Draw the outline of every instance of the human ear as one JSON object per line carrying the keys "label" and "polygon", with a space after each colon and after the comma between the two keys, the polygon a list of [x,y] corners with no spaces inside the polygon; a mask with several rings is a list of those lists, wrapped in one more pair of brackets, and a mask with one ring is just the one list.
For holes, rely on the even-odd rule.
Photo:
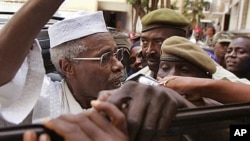
{"label": "human ear", "polygon": [[60,67],[62,75],[66,77],[66,78],[70,78],[74,76],[74,67],[72,62],[67,59],[63,58],[65,59],[61,59],[59,62]]}

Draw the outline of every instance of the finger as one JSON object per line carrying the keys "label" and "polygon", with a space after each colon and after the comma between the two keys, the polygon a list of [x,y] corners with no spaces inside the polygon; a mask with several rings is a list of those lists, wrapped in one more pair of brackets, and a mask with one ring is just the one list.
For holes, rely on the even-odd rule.
{"label": "finger", "polygon": [[[151,139],[155,136],[158,126],[159,120],[160,120],[162,115],[162,111],[165,107],[165,103],[169,101],[168,98],[164,92],[165,92],[165,88],[160,87],[156,89],[158,92],[155,92],[155,89],[152,89],[151,95],[153,95],[149,104],[148,105],[147,111],[145,115],[143,116],[145,117],[143,125],[141,130],[140,131],[139,135],[141,135],[136,139],[139,140],[148,141],[153,140]],[[159,90],[162,89],[162,92],[159,92]]]}
{"label": "finger", "polygon": [[37,141],[37,136],[35,132],[31,130],[27,131],[25,131],[23,135],[23,141]]}
{"label": "finger", "polygon": [[97,125],[96,128],[91,128],[95,126],[88,126],[88,134],[93,134],[88,136],[94,137],[91,139],[94,141],[109,140],[113,140],[128,141],[128,136],[119,130],[114,126],[105,118],[96,110],[95,109],[91,109],[86,112],[86,113],[91,121]]}
{"label": "finger", "polygon": [[125,116],[116,106],[110,103],[106,102],[95,101],[91,101],[91,103],[92,107],[99,111],[101,111],[107,114],[113,125],[115,126],[122,131],[122,132],[127,133],[127,127]]}
{"label": "finger", "polygon": [[108,98],[108,102],[109,102],[115,105],[120,109],[122,109],[122,105],[131,99],[131,92],[136,89],[138,83],[132,81],[128,81],[119,89],[118,89],[110,91],[109,92],[113,94]]}
{"label": "finger", "polygon": [[96,100],[105,101],[109,98],[109,96],[113,95],[107,91],[104,90],[104,91],[99,92],[98,99]]}
{"label": "finger", "polygon": [[157,81],[159,82],[162,81],[163,78],[159,77],[157,77]]}
{"label": "finger", "polygon": [[[90,139],[82,130],[79,125],[78,123],[77,125],[77,120],[75,119],[75,115],[64,115],[55,119],[49,120],[44,122],[44,125],[48,128],[54,131],[58,134],[63,137],[65,141],[69,141],[73,140],[76,141],[80,141],[84,138],[86,141],[90,141]],[[83,118],[84,120],[84,117]]]}
{"label": "finger", "polygon": [[143,117],[145,110],[147,106],[147,101],[145,100],[146,101],[142,100],[145,99],[144,95],[138,95],[139,91],[141,92],[139,93],[144,93],[141,91],[145,91],[146,87],[147,86],[134,82],[131,81],[127,82],[118,90],[112,92],[115,93],[108,98],[108,102],[112,103],[117,106],[120,110],[122,110],[125,115],[127,119],[127,123],[129,135],[131,141],[134,141],[138,132],[143,121]]}
{"label": "finger", "polygon": [[148,90],[144,90],[149,92],[149,93],[148,93],[144,95],[140,95],[140,94],[135,98],[137,99],[132,99],[129,103],[127,117],[128,130],[130,137],[131,140],[137,140],[137,136],[142,125],[147,111],[147,107],[149,103],[147,101],[149,100],[145,100],[144,102],[145,97],[150,97],[146,95],[150,93],[151,90],[144,87],[145,88],[143,88],[139,90],[146,89]]}
{"label": "finger", "polygon": [[[178,108],[182,106],[183,105],[178,103],[178,98],[181,98],[181,96],[179,96],[179,94],[169,91],[171,92],[167,93],[167,100],[162,108],[163,108],[161,118],[159,121],[158,125],[158,129],[156,130],[161,131],[165,132],[176,115]],[[185,99],[183,98],[182,98],[183,100]]]}
{"label": "finger", "polygon": [[51,140],[48,134],[41,134],[39,137],[39,141],[50,141]]}
{"label": "finger", "polygon": [[[101,113],[94,109],[90,109],[82,113],[86,115],[87,119],[84,119],[84,122],[81,122],[79,123],[84,130],[88,136],[90,136],[92,140],[102,140],[106,137],[110,136],[111,132],[112,133],[114,126],[102,115],[104,114],[99,114]],[[82,119],[80,115],[78,118],[80,120]],[[98,134],[98,136],[95,135]]]}
{"label": "finger", "polygon": [[202,98],[199,94],[188,94],[188,96],[187,94],[185,98],[190,101],[194,101],[199,100]]}
{"label": "finger", "polygon": [[169,98],[169,102],[165,102],[165,104],[163,108],[164,110],[162,112],[161,119],[159,120],[158,127],[158,131],[156,137],[159,138],[163,136],[166,132],[169,126],[173,120],[176,116],[178,109],[182,108],[186,108],[188,107],[192,108],[195,107],[195,106],[186,100],[181,96],[177,93],[176,92],[169,89],[169,93],[167,94]]}
{"label": "finger", "polygon": [[[87,135],[93,140],[102,140],[106,138],[107,137],[109,137],[113,130],[114,126],[112,126],[112,124],[97,111],[94,109],[90,109],[84,112],[84,113],[88,118],[83,121],[84,122],[79,122],[80,125]],[[78,116],[78,119],[81,120],[81,115]]]}
{"label": "finger", "polygon": [[[135,140],[136,140],[138,134],[141,127],[143,123],[143,117],[145,116],[143,116],[146,111],[146,104],[132,104],[130,108],[129,109],[127,117],[128,131],[130,138],[130,140],[134,141]],[[134,103],[136,103],[135,101]],[[133,110],[130,110],[131,109]]]}

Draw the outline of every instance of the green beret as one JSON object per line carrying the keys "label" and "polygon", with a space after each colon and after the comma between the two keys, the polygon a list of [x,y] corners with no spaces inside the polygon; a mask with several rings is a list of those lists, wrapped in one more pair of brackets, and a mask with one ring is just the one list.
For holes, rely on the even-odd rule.
{"label": "green beret", "polygon": [[146,31],[157,27],[171,27],[180,29],[185,30],[185,29],[190,23],[188,19],[187,19],[182,15],[181,15],[175,11],[171,9],[163,8],[162,9],[158,9],[151,12],[147,14],[143,17],[141,21],[142,23],[142,31]]}
{"label": "green beret", "polygon": [[208,72],[211,74],[213,74],[216,70],[216,65],[215,63],[202,48],[193,43],[187,39],[182,37],[176,36],[172,36],[164,41],[161,47],[161,60],[163,60],[170,55],[173,55],[185,60],[207,72]]}

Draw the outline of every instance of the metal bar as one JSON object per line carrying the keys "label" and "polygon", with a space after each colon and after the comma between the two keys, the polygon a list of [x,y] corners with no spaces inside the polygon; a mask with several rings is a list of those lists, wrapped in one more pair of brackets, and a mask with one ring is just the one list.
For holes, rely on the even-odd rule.
{"label": "metal bar", "polygon": [[176,116],[166,133],[162,133],[167,136],[174,135],[186,134],[188,133],[197,132],[197,130],[210,130],[225,129],[229,128],[230,125],[235,124],[249,124],[250,114],[250,103],[240,103],[236,104],[228,104],[219,106],[201,107],[202,108],[185,109],[179,110]]}

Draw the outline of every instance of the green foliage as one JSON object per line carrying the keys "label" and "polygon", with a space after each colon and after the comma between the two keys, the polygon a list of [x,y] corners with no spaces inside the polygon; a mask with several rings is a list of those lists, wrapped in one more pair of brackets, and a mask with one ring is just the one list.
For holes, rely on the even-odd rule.
{"label": "green foliage", "polygon": [[142,7],[147,7],[149,3],[149,0],[142,0],[141,5],[142,3]]}
{"label": "green foliage", "polygon": [[178,9],[177,4],[178,0],[176,0],[172,3],[174,4],[171,4],[171,9],[176,10]]}
{"label": "green foliage", "polygon": [[127,0],[127,4],[128,3],[132,5],[135,4],[137,0]]}
{"label": "green foliage", "polygon": [[[132,26],[132,30],[135,31],[136,29],[136,24],[138,17],[142,18],[143,16],[149,12],[158,8],[158,5],[157,4],[159,0],[126,0],[128,4],[131,4],[133,8],[133,9],[135,12],[134,20],[132,21],[134,21]],[[169,2],[170,4],[170,0],[166,0],[168,4]],[[176,6],[174,7],[173,5],[173,8],[176,8]],[[161,5],[160,7],[162,7]],[[172,8],[172,5],[171,6]]]}
{"label": "green foliage", "polygon": [[204,2],[204,0],[192,0],[194,1],[189,0],[185,0],[184,5],[183,15],[187,17],[191,22],[192,20],[193,27],[198,25],[200,23],[200,19],[204,19],[205,17],[203,13],[203,8],[209,5],[211,3],[207,2]]}

